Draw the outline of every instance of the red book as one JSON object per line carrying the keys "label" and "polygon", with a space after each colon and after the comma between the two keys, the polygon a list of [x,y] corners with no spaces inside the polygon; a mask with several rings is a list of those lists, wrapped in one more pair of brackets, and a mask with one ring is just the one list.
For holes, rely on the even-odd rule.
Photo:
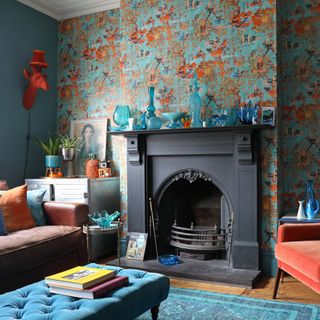
{"label": "red book", "polygon": [[79,290],[66,287],[60,287],[50,286],[50,292],[53,293],[70,296],[74,297],[81,298],[93,299],[105,296],[108,292],[120,287],[124,286],[128,284],[128,276],[116,276],[116,277],[91,287],[84,290]]}

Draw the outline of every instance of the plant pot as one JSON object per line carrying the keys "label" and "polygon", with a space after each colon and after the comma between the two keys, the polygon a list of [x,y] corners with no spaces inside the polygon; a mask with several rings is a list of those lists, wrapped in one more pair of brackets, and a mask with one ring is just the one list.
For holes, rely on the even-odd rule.
{"label": "plant pot", "polygon": [[61,168],[62,166],[62,160],[63,160],[62,156],[58,155],[46,155],[45,158],[45,164],[47,168]]}
{"label": "plant pot", "polygon": [[71,148],[67,149],[68,148],[62,148],[62,152],[63,160],[66,161],[73,161],[75,157],[75,148]]}

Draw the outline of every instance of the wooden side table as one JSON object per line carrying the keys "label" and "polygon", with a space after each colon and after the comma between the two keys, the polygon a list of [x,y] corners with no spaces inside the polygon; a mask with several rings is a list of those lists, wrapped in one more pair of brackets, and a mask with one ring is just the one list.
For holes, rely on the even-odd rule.
{"label": "wooden side table", "polygon": [[91,261],[92,259],[92,236],[96,235],[117,234],[117,252],[118,266],[120,266],[121,249],[120,244],[120,239],[121,237],[120,232],[121,226],[121,222],[116,221],[111,224],[110,228],[102,228],[97,225],[84,225],[83,228],[83,233],[86,234],[87,238],[87,244],[88,260]]}
{"label": "wooden side table", "polygon": [[279,225],[286,223],[320,223],[320,216],[317,216],[313,219],[306,219],[308,218],[300,219],[298,220],[296,216],[297,216],[297,214],[291,213],[285,215],[278,220],[279,221]]}

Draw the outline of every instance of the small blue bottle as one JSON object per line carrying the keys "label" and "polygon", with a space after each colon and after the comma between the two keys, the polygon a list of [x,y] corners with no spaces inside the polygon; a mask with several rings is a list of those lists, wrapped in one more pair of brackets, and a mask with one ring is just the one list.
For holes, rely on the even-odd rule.
{"label": "small blue bottle", "polygon": [[202,127],[201,112],[201,98],[198,92],[197,76],[196,72],[194,72],[193,83],[193,91],[190,97],[190,112],[192,119],[191,127],[196,128]]}

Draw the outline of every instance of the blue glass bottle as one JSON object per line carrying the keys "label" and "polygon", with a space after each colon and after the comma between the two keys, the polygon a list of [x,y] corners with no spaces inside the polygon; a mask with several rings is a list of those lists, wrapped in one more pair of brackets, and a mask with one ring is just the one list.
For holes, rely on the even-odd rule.
{"label": "blue glass bottle", "polygon": [[194,72],[193,83],[193,91],[190,97],[190,112],[192,119],[191,127],[195,128],[202,127],[201,112],[201,98],[198,92],[197,76],[196,72]]}
{"label": "blue glass bottle", "polygon": [[149,88],[149,104],[147,108],[146,119],[147,117],[146,123],[147,121],[147,128],[150,129],[160,129],[162,125],[162,122],[160,118],[155,115],[155,111],[156,109],[154,105],[154,87],[152,86],[150,87]]}
{"label": "blue glass bottle", "polygon": [[312,179],[307,181],[306,194],[306,208],[305,212],[308,218],[308,219],[312,219],[318,214],[319,210],[319,204],[315,197],[314,186]]}

